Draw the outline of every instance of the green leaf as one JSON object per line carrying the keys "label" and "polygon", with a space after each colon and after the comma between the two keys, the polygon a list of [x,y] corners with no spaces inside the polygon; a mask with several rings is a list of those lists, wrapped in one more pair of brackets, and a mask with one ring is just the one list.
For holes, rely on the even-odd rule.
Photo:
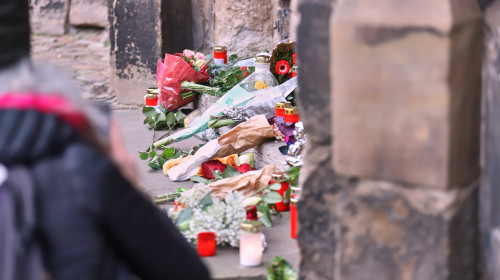
{"label": "green leaf", "polygon": [[163,168],[156,163],[157,162],[152,161],[151,160],[148,164],[148,166],[155,170],[160,170]]}
{"label": "green leaf", "polygon": [[184,119],[185,116],[180,110],[176,112],[175,115],[177,122],[179,122]]}
{"label": "green leaf", "polygon": [[199,201],[196,207],[199,208],[203,209],[213,204],[213,200],[210,191],[208,194]]}
{"label": "green leaf", "polygon": [[143,124],[149,124],[153,122],[151,118],[146,118],[145,120],[144,118]]}
{"label": "green leaf", "polygon": [[259,218],[259,219],[266,227],[270,227],[272,226],[272,222],[270,210],[267,206],[257,206],[257,210],[264,215]]}
{"label": "green leaf", "polygon": [[157,122],[162,122],[166,120],[167,118],[164,113],[158,113],[157,120]]}
{"label": "green leaf", "polygon": [[152,150],[149,154],[150,157],[153,158],[156,156],[156,150]]}
{"label": "green leaf", "polygon": [[167,161],[167,159],[165,157],[161,156],[159,156],[158,159],[158,163],[162,168],[163,166]]}
{"label": "green leaf", "polygon": [[224,178],[215,171],[216,170],[211,170],[211,171],[213,175],[215,180],[219,180]]}
{"label": "green leaf", "polygon": [[229,59],[228,57],[229,62],[232,62],[238,59],[238,55],[237,54],[233,54],[231,55],[230,55]]}
{"label": "green leaf", "polygon": [[187,207],[182,211],[181,212],[177,218],[176,222],[175,222],[178,226],[184,223],[185,222],[189,221],[193,215],[193,213],[191,207]]}
{"label": "green leaf", "polygon": [[151,107],[143,107],[142,111],[143,115],[144,115],[149,118],[152,118],[156,113],[156,112],[155,108]]}
{"label": "green leaf", "polygon": [[166,117],[167,125],[170,126],[174,125],[176,122],[176,118],[174,113],[170,112]]}
{"label": "green leaf", "polygon": [[139,156],[141,160],[145,160],[148,159],[148,153],[144,152],[141,152]]}
{"label": "green leaf", "polygon": [[179,158],[182,154],[181,150],[176,150],[174,156],[174,158]]}
{"label": "green leaf", "polygon": [[195,175],[195,176],[190,177],[191,180],[195,182],[200,183],[207,184],[211,182],[211,180],[204,178],[205,177]]}
{"label": "green leaf", "polygon": [[272,204],[280,202],[282,202],[283,198],[279,193],[273,191],[266,194],[263,198],[263,200],[267,203]]}
{"label": "green leaf", "polygon": [[175,148],[169,147],[171,148],[167,148],[162,154],[162,156],[163,156],[168,159],[172,159],[174,157],[175,153]]}
{"label": "green leaf", "polygon": [[275,183],[270,185],[267,187],[271,190],[277,191],[281,189],[282,185],[281,187],[281,183]]}
{"label": "green leaf", "polygon": [[240,175],[242,174],[237,170],[228,165],[225,169],[222,175],[223,178],[229,178]]}

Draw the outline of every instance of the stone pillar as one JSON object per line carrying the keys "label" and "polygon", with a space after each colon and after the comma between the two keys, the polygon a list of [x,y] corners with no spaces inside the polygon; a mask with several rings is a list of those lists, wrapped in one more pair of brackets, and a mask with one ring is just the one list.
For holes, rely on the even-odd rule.
{"label": "stone pillar", "polygon": [[111,54],[110,61],[111,67],[110,84],[116,94],[118,102],[129,104],[142,104],[146,88],[155,86],[157,61],[164,56],[165,52],[171,53],[182,52],[183,49],[193,49],[191,2],[178,0],[150,0],[146,1],[126,0],[108,0],[110,27],[110,40]]}
{"label": "stone pillar", "polygon": [[32,32],[41,34],[56,35],[61,35],[66,32],[68,25],[68,13],[70,4],[70,0],[30,0],[30,17]]}
{"label": "stone pillar", "polygon": [[333,120],[332,165],[341,189],[333,220],[337,223],[335,271],[336,280],[443,279],[478,280],[478,204],[480,103],[482,43],[483,24],[479,7],[475,0],[380,0],[375,2],[370,0],[339,0],[331,27],[332,45],[332,100]]}
{"label": "stone pillar", "polygon": [[500,143],[500,129],[498,126],[500,122],[500,1],[496,1],[486,10],[486,37],[485,42],[486,46],[484,58],[483,71],[483,96],[484,134],[483,149],[484,169],[480,195],[481,211],[481,223],[483,258],[485,261],[485,280],[500,280],[500,174],[499,170],[500,166],[500,151],[497,144]]}
{"label": "stone pillar", "polygon": [[340,185],[332,181],[333,175],[331,160],[331,144],[332,134],[330,128],[331,124],[330,105],[330,76],[329,23],[334,1],[328,0],[298,0],[296,5],[300,14],[301,20],[297,30],[297,44],[299,71],[299,89],[298,96],[301,118],[305,125],[308,135],[305,162],[300,177],[303,193],[298,205],[299,209],[300,232],[298,237],[301,251],[300,278],[312,280],[317,279],[334,279],[335,235],[335,217],[334,212],[337,199],[336,195],[340,190]]}

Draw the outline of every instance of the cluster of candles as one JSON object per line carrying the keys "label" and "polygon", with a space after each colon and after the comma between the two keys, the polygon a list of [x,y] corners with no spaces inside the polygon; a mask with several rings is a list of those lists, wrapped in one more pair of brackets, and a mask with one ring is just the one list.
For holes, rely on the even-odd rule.
{"label": "cluster of candles", "polygon": [[[240,224],[240,233],[239,256],[241,266],[249,267],[261,265],[264,247],[263,246],[262,225],[258,218],[256,206],[250,206],[246,208],[247,212],[247,220]],[[276,203],[277,210],[281,212],[286,211],[290,211],[290,228],[291,238],[297,239],[298,220],[296,203],[297,203],[301,190],[300,188],[289,186],[288,182],[284,181],[284,173],[273,173],[270,184],[281,182],[281,189],[277,191],[285,198],[280,202]],[[216,245],[215,233],[211,232],[203,232],[198,234],[198,254],[203,257],[215,256]],[[290,200],[286,199],[285,194],[291,187]]]}

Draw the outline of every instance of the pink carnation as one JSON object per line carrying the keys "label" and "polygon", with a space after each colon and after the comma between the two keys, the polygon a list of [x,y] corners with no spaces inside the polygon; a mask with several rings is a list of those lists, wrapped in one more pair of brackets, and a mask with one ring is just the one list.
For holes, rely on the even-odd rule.
{"label": "pink carnation", "polygon": [[203,54],[199,52],[198,51],[195,55],[195,59],[198,60],[204,60],[205,58],[204,54]]}
{"label": "pink carnation", "polygon": [[187,49],[183,51],[184,56],[187,58],[192,58],[194,56],[194,52],[190,50]]}

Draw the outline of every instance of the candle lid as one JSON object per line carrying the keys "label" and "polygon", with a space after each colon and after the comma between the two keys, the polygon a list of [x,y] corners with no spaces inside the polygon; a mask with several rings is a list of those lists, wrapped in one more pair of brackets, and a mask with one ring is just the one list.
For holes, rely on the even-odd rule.
{"label": "candle lid", "polygon": [[240,225],[241,230],[244,231],[253,233],[257,233],[261,232],[261,225],[262,225],[260,221],[246,220],[248,221],[241,222]]}
{"label": "candle lid", "polygon": [[289,102],[284,102],[283,105],[284,103],[284,108],[291,108],[292,106],[293,105]]}
{"label": "candle lid", "polygon": [[275,108],[282,109],[286,108],[285,107],[285,103],[281,102],[277,102],[279,103],[276,103]]}
{"label": "candle lid", "polygon": [[290,198],[290,202],[293,204],[296,204],[298,201],[298,199],[296,198]]}
{"label": "candle lid", "polygon": [[267,55],[257,55],[255,58],[255,63],[270,63],[270,57]]}
{"label": "candle lid", "polygon": [[158,94],[153,94],[155,93],[149,94],[149,93],[145,95],[146,99],[156,99],[158,98]]}
{"label": "candle lid", "polygon": [[159,88],[155,87],[149,87],[151,88],[147,88],[147,94],[155,94],[152,92],[156,90]]}
{"label": "candle lid", "polygon": [[292,115],[297,114],[297,108],[295,107],[288,107],[290,108],[285,108],[285,114],[290,114]]}
{"label": "candle lid", "polygon": [[226,46],[214,46],[214,51],[217,52],[223,52],[227,51],[227,50]]}

